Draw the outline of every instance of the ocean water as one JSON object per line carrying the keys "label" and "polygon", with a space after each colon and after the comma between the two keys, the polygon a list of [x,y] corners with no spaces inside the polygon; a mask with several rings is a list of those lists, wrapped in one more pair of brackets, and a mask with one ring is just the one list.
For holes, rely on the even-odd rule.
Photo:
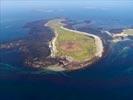
{"label": "ocean water", "polygon": [[[60,72],[58,73],[54,72],[50,72],[42,70],[38,70],[27,68],[22,65],[21,53],[15,50],[11,51],[1,51],[0,54],[0,100],[8,100],[12,98],[14,100],[28,100],[32,99],[43,100],[59,100],[57,99],[66,100],[126,100],[133,100],[133,40],[127,39],[129,40],[122,41],[116,44],[112,44],[110,49],[108,55],[100,61],[93,65],[85,69],[80,70],[72,72]],[[57,2],[49,1],[2,1],[1,6],[1,14],[0,40],[1,42],[16,39],[20,37],[27,37],[28,30],[24,29],[23,26],[28,22],[43,19],[58,17],[66,17],[73,20],[91,20],[95,25],[104,27],[106,29],[111,28],[115,28],[124,27],[124,28],[133,26],[133,13],[132,15],[133,7],[133,2],[129,1],[121,1],[117,2],[113,1],[107,2],[100,2],[96,1],[92,2],[86,2],[82,3],[78,2],[67,2],[55,1]]]}

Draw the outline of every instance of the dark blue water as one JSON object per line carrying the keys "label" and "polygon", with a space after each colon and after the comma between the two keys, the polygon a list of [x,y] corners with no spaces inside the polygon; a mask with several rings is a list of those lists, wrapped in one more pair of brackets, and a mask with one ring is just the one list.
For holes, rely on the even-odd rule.
{"label": "dark blue water", "polygon": [[[53,72],[49,72],[41,70],[35,70],[28,68],[23,67],[21,63],[22,57],[21,53],[17,51],[2,51],[0,55],[1,56],[0,71],[0,100],[7,100],[11,99],[16,100],[28,100],[32,99],[43,100],[54,100],[58,99],[65,100],[90,100],[88,99],[95,100],[133,100],[133,40],[126,40],[128,41],[123,41],[116,44],[112,44],[111,48],[108,55],[102,60],[88,68],[82,70],[71,72],[63,72],[57,73]],[[23,28],[24,24],[31,21],[50,18],[59,17],[66,17],[70,19],[77,20],[92,20],[95,25],[101,26],[105,28],[115,27],[128,27],[133,26],[133,13],[132,15],[133,7],[133,2],[100,2],[102,3],[96,2],[87,2],[82,3],[78,2],[68,2],[64,3],[60,1],[56,2],[40,1],[36,1],[32,2],[28,1],[24,2],[25,1],[2,1],[1,11],[1,15],[0,40],[2,41],[6,41],[18,38],[19,37],[23,37],[27,36],[28,30]]]}

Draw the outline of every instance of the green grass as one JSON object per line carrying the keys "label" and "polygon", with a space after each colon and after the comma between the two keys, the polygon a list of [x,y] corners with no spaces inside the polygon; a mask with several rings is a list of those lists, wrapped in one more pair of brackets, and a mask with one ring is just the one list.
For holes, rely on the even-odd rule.
{"label": "green grass", "polygon": [[[57,22],[59,21],[53,20],[53,23],[52,20],[49,24],[49,26],[53,29],[58,33],[58,36],[56,40],[56,47],[57,51],[56,56],[66,56],[74,58],[72,59],[76,61],[81,61],[79,62],[89,59],[93,58],[96,51],[96,48],[95,41],[93,37],[86,36],[82,34],[80,34],[66,30],[63,29],[59,26],[62,26],[61,23]],[[80,50],[67,51],[62,49],[60,46],[63,42],[70,42],[77,43],[79,45],[80,49]]]}
{"label": "green grass", "polygon": [[133,29],[128,29],[124,31],[124,33],[129,35],[133,36]]}

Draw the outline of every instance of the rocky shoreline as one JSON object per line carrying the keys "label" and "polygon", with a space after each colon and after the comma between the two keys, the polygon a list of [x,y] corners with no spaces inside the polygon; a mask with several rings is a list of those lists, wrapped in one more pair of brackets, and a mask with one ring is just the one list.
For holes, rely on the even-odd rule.
{"label": "rocky shoreline", "polygon": [[[24,38],[20,38],[12,41],[9,41],[1,43],[0,48],[0,50],[11,50],[16,49],[22,52],[22,53],[24,57],[24,65],[34,68],[39,68],[54,71],[71,71],[80,69],[85,68],[93,64],[101,59],[106,55],[105,53],[109,51],[107,49],[106,51],[106,46],[104,45],[105,41],[103,38],[98,35],[88,34],[90,32],[82,32],[79,30],[75,30],[64,27],[66,26],[69,27],[66,25],[63,27],[62,28],[67,30],[75,32],[85,34],[83,35],[93,36],[91,37],[98,39],[96,40],[101,42],[96,42],[96,43],[98,47],[96,56],[90,60],[87,60],[81,63],[72,61],[71,60],[69,57],[55,57],[54,53],[56,52],[55,42],[58,34],[54,34],[57,32],[53,32],[46,24],[49,20],[38,20],[40,21],[36,21],[28,23],[23,27],[28,28],[29,28],[29,36]],[[117,38],[117,35],[118,34],[113,35],[113,33],[112,32],[112,36],[114,36]],[[110,36],[111,37],[110,40],[111,41],[115,38]],[[122,35],[121,37],[121,34],[118,38],[120,38],[124,36]],[[105,34],[102,35],[109,35],[105,33]],[[125,35],[128,37],[130,36]],[[110,41],[109,40],[105,40],[108,41]],[[107,47],[108,49],[108,46]]]}
{"label": "rocky shoreline", "polygon": [[[81,63],[82,62],[74,62],[68,57],[55,57],[54,54],[56,51],[55,42],[58,34],[57,34],[49,29],[46,24],[48,21],[46,20],[42,21],[41,19],[40,21],[30,22],[32,23],[28,23],[23,27],[31,29],[29,31],[29,35],[27,38],[19,39],[15,40],[10,42],[4,43],[0,46],[0,50],[7,49],[5,50],[15,49],[13,48],[18,48],[18,50],[22,52],[24,56],[24,64],[27,66],[34,68],[40,68],[49,70],[54,71],[68,71],[77,70],[83,68],[84,68],[89,65],[96,61],[101,57],[94,57],[93,59],[89,60],[87,60]],[[50,34],[52,35],[48,36],[46,36]],[[87,32],[86,36],[88,34]],[[50,52],[48,51],[50,50]],[[48,49],[49,47],[49,50]]]}

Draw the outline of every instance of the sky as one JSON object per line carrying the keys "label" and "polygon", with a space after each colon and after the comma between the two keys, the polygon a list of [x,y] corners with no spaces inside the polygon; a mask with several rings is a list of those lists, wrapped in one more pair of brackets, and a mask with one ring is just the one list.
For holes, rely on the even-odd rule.
{"label": "sky", "polygon": [[38,9],[46,7],[47,8],[54,7],[52,8],[57,7],[63,8],[65,7],[69,7],[67,8],[74,7],[72,8],[81,7],[87,9],[104,9],[102,10],[108,9],[112,9],[110,8],[116,9],[127,8],[125,7],[133,9],[133,0],[132,1],[130,0],[2,0],[1,6],[2,8],[11,9],[15,7],[15,8],[20,6],[21,7],[33,7]]}
{"label": "sky", "polygon": [[[128,4],[133,4],[133,0],[0,0],[2,3],[3,1],[11,3],[12,2],[17,2],[15,3],[20,2],[25,2],[29,3],[27,2],[32,3],[36,2],[40,3],[38,2],[50,3],[51,5],[54,4],[54,5],[61,4],[65,4],[63,5],[67,4],[65,5],[70,4],[74,4],[83,5],[81,4],[85,5],[83,4],[97,5],[95,6],[99,5],[103,5],[101,6],[107,5],[108,6],[113,5],[117,5],[122,6],[127,4],[130,5]],[[75,6],[77,5],[72,5]]]}

